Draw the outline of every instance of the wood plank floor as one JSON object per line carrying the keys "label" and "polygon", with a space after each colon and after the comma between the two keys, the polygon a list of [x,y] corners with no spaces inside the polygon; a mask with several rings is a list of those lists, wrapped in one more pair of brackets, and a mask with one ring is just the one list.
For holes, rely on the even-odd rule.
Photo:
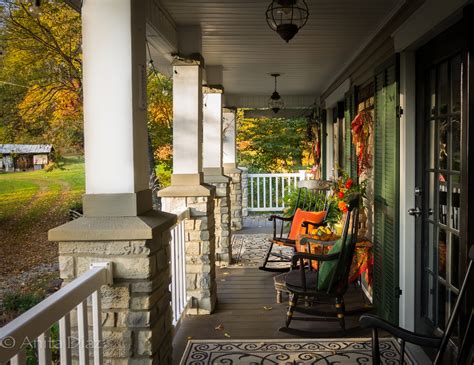
{"label": "wood plank floor", "polygon": [[[317,335],[310,336],[319,338],[328,337],[341,337],[339,322],[325,321],[293,321],[289,327],[302,331],[290,334],[279,330],[285,323],[287,304],[287,295],[283,295],[283,304],[276,304],[276,298],[273,281],[275,274],[261,271],[256,268],[227,268],[225,269],[217,269],[218,302],[215,314],[202,316],[189,316],[184,319],[174,339],[173,348],[174,346],[173,357],[175,364],[179,363],[189,337],[196,339],[226,339],[225,332],[229,335],[231,339],[263,339],[296,338],[309,335],[303,331],[318,331]],[[351,285],[345,297],[346,310],[364,307],[367,302],[364,295],[360,289]],[[348,330],[342,335],[346,337],[370,337],[370,333],[358,327],[358,315],[346,316],[346,326]],[[214,329],[220,325],[224,326],[223,330]],[[322,305],[321,310],[331,308]],[[301,316],[301,314],[295,314],[295,318]],[[272,308],[271,310],[267,310],[263,307]]]}

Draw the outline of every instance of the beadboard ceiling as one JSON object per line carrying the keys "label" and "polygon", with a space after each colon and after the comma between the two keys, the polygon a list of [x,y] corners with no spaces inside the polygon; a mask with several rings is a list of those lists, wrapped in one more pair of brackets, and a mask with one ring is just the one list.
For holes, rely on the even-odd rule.
{"label": "beadboard ceiling", "polygon": [[242,95],[269,95],[273,89],[273,80],[269,73],[281,73],[278,89],[282,95],[319,95],[342,69],[380,28],[404,1],[400,0],[307,0],[310,14],[308,22],[288,45],[266,25],[265,12],[270,0],[160,0],[161,4],[175,22],[177,27],[186,25],[201,25],[203,54],[207,65],[223,65],[223,81],[226,93]]}

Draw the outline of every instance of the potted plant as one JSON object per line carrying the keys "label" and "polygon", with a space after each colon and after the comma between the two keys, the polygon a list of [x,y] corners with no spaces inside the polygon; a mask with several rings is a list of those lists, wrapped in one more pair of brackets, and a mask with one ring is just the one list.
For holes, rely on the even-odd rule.
{"label": "potted plant", "polygon": [[[361,197],[360,202],[359,219],[362,224],[365,218],[366,221],[365,210],[363,204],[363,198],[366,198],[367,182],[366,180],[361,183],[357,183],[350,177],[345,172],[341,172],[340,176],[334,181],[333,190],[333,198],[338,208],[341,213],[346,213],[348,210],[348,201],[351,195],[355,194],[359,194]],[[342,223],[340,222],[335,225],[336,233],[339,234],[342,232]],[[359,232],[359,236],[364,236],[366,232]]]}

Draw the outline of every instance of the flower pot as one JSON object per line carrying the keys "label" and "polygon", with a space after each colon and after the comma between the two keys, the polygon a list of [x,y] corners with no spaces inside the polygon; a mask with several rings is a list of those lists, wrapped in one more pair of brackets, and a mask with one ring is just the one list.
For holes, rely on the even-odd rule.
{"label": "flower pot", "polygon": [[343,228],[343,223],[341,222],[339,222],[334,225],[334,231],[337,236],[342,236]]}

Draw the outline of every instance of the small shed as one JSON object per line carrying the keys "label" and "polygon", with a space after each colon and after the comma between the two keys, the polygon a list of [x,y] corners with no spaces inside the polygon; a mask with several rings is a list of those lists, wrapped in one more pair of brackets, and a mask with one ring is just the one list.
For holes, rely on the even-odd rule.
{"label": "small shed", "polygon": [[51,158],[51,153],[55,150],[51,144],[40,144],[36,145],[30,144],[0,144],[0,168],[6,172],[23,171],[31,169],[38,170],[43,169],[45,165],[47,165]]}

